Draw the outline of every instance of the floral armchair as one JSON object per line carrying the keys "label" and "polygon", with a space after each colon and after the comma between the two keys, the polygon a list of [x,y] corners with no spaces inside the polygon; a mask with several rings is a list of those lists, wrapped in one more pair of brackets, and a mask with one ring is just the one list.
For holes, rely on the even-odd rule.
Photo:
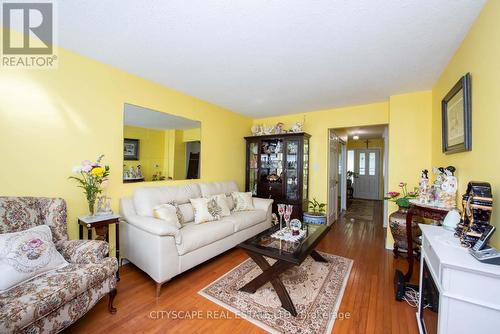
{"label": "floral armchair", "polygon": [[81,317],[97,303],[104,295],[109,294],[108,310],[112,313],[117,312],[113,305],[113,300],[116,294],[116,273],[118,269],[118,264],[116,258],[108,257],[108,245],[105,241],[89,240],[68,240],[66,221],[67,215],[66,204],[63,199],[55,198],[13,197],[0,197],[0,233],[6,233],[22,231],[43,224],[48,225],[52,232],[53,240],[58,250],[64,257],[69,264],[64,267],[47,272],[0,294],[0,333],[56,333],[64,329]]}

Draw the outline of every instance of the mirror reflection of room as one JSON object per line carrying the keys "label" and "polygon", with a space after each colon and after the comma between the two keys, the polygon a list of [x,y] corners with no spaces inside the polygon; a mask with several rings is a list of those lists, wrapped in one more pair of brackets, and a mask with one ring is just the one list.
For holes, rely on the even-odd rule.
{"label": "mirror reflection of room", "polygon": [[201,126],[200,122],[134,105],[130,104],[124,104],[124,127],[123,131],[124,145],[123,183],[172,180],[193,179],[200,179]]}

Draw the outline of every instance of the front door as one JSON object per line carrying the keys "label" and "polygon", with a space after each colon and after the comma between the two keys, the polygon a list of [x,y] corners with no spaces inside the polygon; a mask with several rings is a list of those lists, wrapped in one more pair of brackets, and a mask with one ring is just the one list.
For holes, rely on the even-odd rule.
{"label": "front door", "polygon": [[354,167],[357,174],[353,185],[355,198],[368,199],[380,199],[380,151],[377,149],[357,149],[355,152]]}

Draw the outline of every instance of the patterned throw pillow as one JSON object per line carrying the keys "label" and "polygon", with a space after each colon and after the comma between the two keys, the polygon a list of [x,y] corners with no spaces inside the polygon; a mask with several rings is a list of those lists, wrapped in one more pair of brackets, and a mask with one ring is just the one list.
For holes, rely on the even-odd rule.
{"label": "patterned throw pillow", "polygon": [[182,226],[179,221],[177,212],[176,207],[170,204],[162,204],[153,208],[154,216],[155,218],[163,220],[171,224],[176,226],[177,228],[181,228]]}
{"label": "patterned throw pillow", "polygon": [[210,198],[215,200],[217,204],[220,208],[221,209],[220,214],[221,217],[229,216],[231,210],[228,203],[227,198],[225,194],[218,194],[220,195],[215,195]]}
{"label": "patterned throw pillow", "polygon": [[177,203],[178,202],[172,201],[165,203],[174,206],[176,210],[176,214],[179,222],[180,225],[181,223],[181,226],[185,223],[183,215]]}
{"label": "patterned throw pillow", "polygon": [[64,266],[68,264],[61,254],[57,251],[52,239],[52,234],[50,228],[46,225],[40,225],[27,230],[12,233],[0,234],[0,270],[2,277],[0,281],[0,292],[4,292],[9,289],[27,280],[51,270]]}
{"label": "patterned throw pillow", "polygon": [[252,197],[252,193],[250,192],[233,192],[232,195],[235,205],[234,211],[241,211],[254,210],[253,200]]}
{"label": "patterned throw pillow", "polygon": [[199,224],[212,221],[219,220],[221,217],[222,209],[217,202],[216,198],[213,197],[209,198],[203,198],[189,199],[194,208],[195,216],[194,224]]}
{"label": "patterned throw pillow", "polygon": [[226,193],[225,196],[226,202],[230,211],[232,211],[234,209],[235,205],[234,200],[231,193]]}

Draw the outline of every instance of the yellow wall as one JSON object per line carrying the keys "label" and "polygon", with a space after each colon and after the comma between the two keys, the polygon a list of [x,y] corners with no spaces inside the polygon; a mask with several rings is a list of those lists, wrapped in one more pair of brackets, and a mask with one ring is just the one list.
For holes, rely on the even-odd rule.
{"label": "yellow wall", "polygon": [[153,174],[161,170],[162,175],[166,175],[168,168],[168,162],[165,147],[165,131],[131,126],[124,126],[124,138],[139,139],[139,161],[131,160],[124,161],[125,168],[136,167],[140,164],[145,180],[147,181],[151,181]]}
{"label": "yellow wall", "polygon": [[188,183],[193,181],[173,181],[133,184],[122,184],[123,144],[123,108],[125,102],[200,121],[202,125],[203,149],[205,153],[201,158],[201,181],[236,180],[240,187],[244,187],[245,143],[243,137],[250,133],[251,120],[222,108],[164,87],[114,68],[59,48],[58,52],[59,66],[55,70],[32,70],[0,69],[0,195],[60,196],[67,201],[69,210],[68,225],[71,238],[78,238],[76,216],[86,214],[88,209],[84,196],[74,182],[68,180],[72,167],[85,159],[94,159],[100,154],[105,154],[105,163],[111,166],[110,186],[108,195],[112,197],[112,207],[117,212],[119,198],[131,194],[134,188],[142,186],[158,186],[164,184]]}
{"label": "yellow wall", "polygon": [[254,120],[254,124],[264,124],[271,125],[281,121],[285,124],[285,129],[289,129],[295,122],[301,121],[305,118],[304,131],[311,135],[310,148],[310,180],[309,185],[310,187],[309,198],[316,198],[320,201],[326,203],[327,199],[327,171],[328,139],[328,130],[334,128],[340,128],[356,126],[360,126],[384,124],[388,123],[389,117],[388,102],[382,102],[351,107],[340,108],[297,114],[279,116]]}
{"label": "yellow wall", "polygon": [[[459,180],[460,194],[464,193],[468,181],[486,181],[491,183],[494,197],[498,199],[500,186],[500,179],[498,167],[500,163],[499,145],[500,139],[500,114],[498,101],[500,89],[500,45],[498,41],[500,29],[500,1],[488,1],[461,45],[449,63],[433,88],[433,128],[432,161],[435,166],[445,166],[452,165],[457,168],[457,176]],[[441,142],[441,100],[459,79],[459,78],[468,72],[472,75],[472,151],[448,155],[442,153]],[[496,202],[493,211],[492,223],[500,230],[500,206]],[[500,232],[496,232],[493,243],[500,248]]]}
{"label": "yellow wall", "polygon": [[[432,140],[431,136],[432,120],[432,94],[429,90],[425,92],[420,92],[391,96],[389,100],[389,130],[388,185],[389,191],[399,191],[398,184],[401,182],[407,182],[410,189],[418,185],[418,181],[422,170],[431,168],[431,146]],[[393,240],[389,229],[387,231],[387,246],[392,248]],[[397,206],[391,202],[388,211],[389,214],[398,209]]]}

